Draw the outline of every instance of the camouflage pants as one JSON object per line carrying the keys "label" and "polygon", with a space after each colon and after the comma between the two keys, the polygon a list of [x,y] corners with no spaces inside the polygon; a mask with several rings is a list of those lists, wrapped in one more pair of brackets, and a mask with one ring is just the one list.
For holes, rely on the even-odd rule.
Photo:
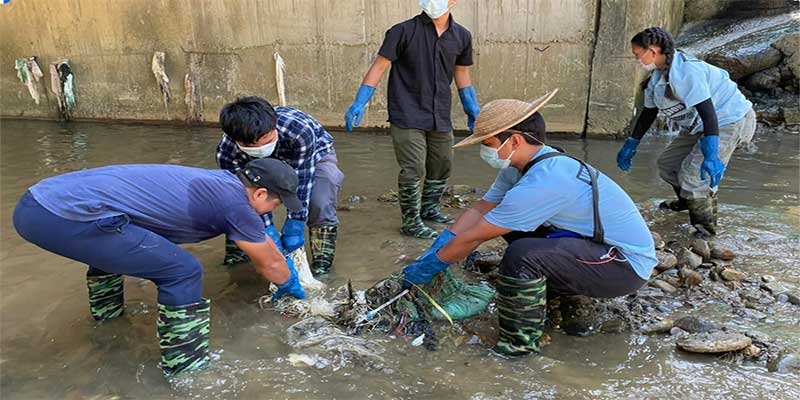
{"label": "camouflage pants", "polygon": [[[688,199],[701,199],[709,197],[711,193],[716,193],[718,187],[710,188],[708,179],[701,179],[701,165],[704,159],[700,146],[701,134],[691,135],[682,132],[676,136],[659,157],[657,162],[661,178],[673,186],[681,188],[681,197]],[[753,136],[755,129],[755,112],[751,109],[745,117],[733,123],[719,127],[720,144],[719,149],[719,157],[726,166],[736,148],[741,145],[749,143]]]}

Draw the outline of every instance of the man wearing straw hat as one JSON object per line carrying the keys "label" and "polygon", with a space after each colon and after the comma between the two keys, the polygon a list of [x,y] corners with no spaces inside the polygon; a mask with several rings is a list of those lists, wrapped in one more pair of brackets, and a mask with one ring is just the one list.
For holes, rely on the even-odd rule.
{"label": "man wearing straw hat", "polygon": [[414,263],[404,268],[404,277],[409,284],[425,284],[451,264],[464,258],[484,242],[502,235],[509,244],[498,270],[497,300],[500,332],[494,351],[507,356],[519,356],[538,351],[537,341],[542,333],[547,294],[616,297],[634,292],[646,282],[657,262],[652,237],[635,204],[616,183],[596,169],[547,145],[544,117],[536,111],[555,95],[554,91],[530,103],[508,99],[496,100],[485,105],[476,122],[474,133],[453,147],[481,143],[480,155],[489,164],[500,169],[497,178],[482,200],[461,215],[453,225],[439,236],[433,246]]}

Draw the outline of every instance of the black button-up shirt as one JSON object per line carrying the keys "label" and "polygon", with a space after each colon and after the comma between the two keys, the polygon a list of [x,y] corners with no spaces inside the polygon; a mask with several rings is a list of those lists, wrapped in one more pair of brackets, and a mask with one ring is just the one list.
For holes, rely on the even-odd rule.
{"label": "black button-up shirt", "polygon": [[468,30],[455,22],[451,15],[448,29],[439,36],[432,20],[424,12],[413,18],[393,26],[387,32],[378,54],[392,61],[388,85],[388,104],[389,122],[399,127],[433,131],[448,132],[452,130],[451,111],[451,93],[450,86],[453,80],[456,65],[467,66],[472,65],[472,37]]}

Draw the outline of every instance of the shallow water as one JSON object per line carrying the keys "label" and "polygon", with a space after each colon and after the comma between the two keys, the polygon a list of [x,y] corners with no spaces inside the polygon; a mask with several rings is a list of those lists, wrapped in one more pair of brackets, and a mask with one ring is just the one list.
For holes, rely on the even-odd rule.
{"label": "shallow water", "polygon": [[[174,163],[214,168],[214,147],[220,135],[215,129],[21,121],[2,121],[0,141],[0,330],[0,398],[180,398],[245,399],[268,398],[416,398],[458,399],[553,398],[800,398],[799,375],[769,374],[761,363],[734,364],[676,351],[672,337],[621,334],[576,338],[552,332],[553,342],[539,356],[513,361],[495,358],[480,346],[444,344],[440,351],[430,352],[397,339],[375,337],[385,348],[386,367],[378,371],[353,364],[336,370],[291,367],[286,358],[295,351],[286,344],[286,330],[294,321],[258,307],[255,300],[267,287],[248,264],[229,269],[220,265],[223,254],[222,237],[186,247],[206,265],[204,295],[212,299],[212,349],[216,360],[212,368],[172,387],[161,378],[155,326],[155,287],[149,282],[126,277],[126,315],[104,325],[93,322],[88,312],[83,265],[42,251],[18,238],[11,224],[11,212],[21,194],[37,180],[56,174],[115,163]],[[720,190],[722,232],[720,240],[738,252],[737,269],[770,275],[800,287],[800,137],[795,133],[764,132],[756,137],[757,152],[736,154]],[[346,178],[340,198],[342,205],[351,194],[368,198],[349,211],[341,211],[340,239],[334,275],[328,283],[335,288],[352,278],[354,286],[364,288],[403,266],[395,261],[402,255],[417,256],[427,243],[399,236],[399,209],[376,198],[395,187],[397,169],[389,137],[382,135],[335,133],[337,153]],[[657,210],[657,203],[672,192],[657,176],[654,159],[669,137],[650,137],[640,146],[631,174],[619,173],[614,161],[620,142],[556,138],[551,141],[600,168],[628,191],[657,230],[668,237],[689,232],[685,215],[668,215]],[[764,319],[731,321],[737,328],[763,331],[797,347],[800,343],[797,309],[783,308]],[[479,159],[476,148],[457,151],[452,183],[488,187],[494,172]],[[727,322],[724,304],[710,304],[697,309],[716,321]]]}

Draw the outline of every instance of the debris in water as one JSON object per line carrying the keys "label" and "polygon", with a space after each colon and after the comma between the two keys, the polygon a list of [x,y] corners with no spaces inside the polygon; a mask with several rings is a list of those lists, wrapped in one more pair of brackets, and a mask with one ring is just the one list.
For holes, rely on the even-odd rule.
{"label": "debris in water", "polygon": [[171,97],[171,93],[169,83],[170,81],[165,71],[165,52],[156,51],[153,56],[151,65],[153,73],[156,79],[163,97],[165,112],[168,112],[168,104]]}
{"label": "debris in water", "polygon": [[38,82],[44,76],[37,62],[37,56],[33,56],[26,59],[22,58],[16,60],[15,68],[17,71],[17,75],[19,79],[27,88],[31,96],[38,106],[40,103],[40,96],[38,88]]}
{"label": "debris in water", "polygon": [[51,90],[56,96],[58,103],[59,114],[64,121],[70,121],[76,102],[74,83],[74,78],[68,59],[63,59],[49,65],[49,71],[51,78]]}

